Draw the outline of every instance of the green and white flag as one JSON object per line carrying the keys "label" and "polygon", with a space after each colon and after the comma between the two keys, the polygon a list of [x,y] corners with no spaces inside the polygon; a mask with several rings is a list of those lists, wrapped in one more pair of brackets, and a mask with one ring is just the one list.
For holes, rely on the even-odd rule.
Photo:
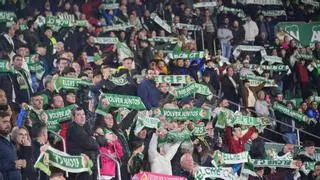
{"label": "green and white flag", "polygon": [[84,155],[78,156],[73,156],[66,153],[53,148],[49,146],[46,151],[41,153],[36,162],[34,166],[34,167],[39,169],[45,173],[49,176],[51,175],[50,167],[52,166],[68,172],[74,173],[89,172],[89,174],[92,174],[91,168],[93,167],[93,163],[92,162],[88,157]]}
{"label": "green and white flag", "polygon": [[214,0],[213,2],[204,2],[194,3],[193,6],[194,8],[209,7],[213,7],[217,6],[217,4]]}
{"label": "green and white flag", "polygon": [[282,1],[280,0],[245,0],[245,4],[250,4],[265,5],[282,5]]}
{"label": "green and white flag", "polygon": [[157,83],[161,83],[178,84],[186,84],[190,82],[191,82],[191,77],[188,75],[160,75],[158,76],[154,76],[154,81]]}
{"label": "green and white flag", "polygon": [[310,171],[314,171],[314,169],[316,162],[304,162],[301,168],[300,167],[300,171],[302,171],[305,175],[306,173],[306,175],[310,173]]}
{"label": "green and white flag", "polygon": [[178,43],[178,38],[174,37],[163,37],[157,36],[159,37],[149,38],[148,37],[148,41],[151,42],[156,42],[169,43],[174,44]]}
{"label": "green and white flag", "polygon": [[200,31],[201,29],[201,27],[197,25],[189,24],[179,23],[174,25],[175,27],[175,28],[179,29],[183,29],[185,27],[190,31]]}
{"label": "green and white flag", "polygon": [[145,116],[145,117],[138,116],[137,118],[136,127],[134,131],[134,135],[135,134],[137,135],[142,129],[146,127],[147,128],[151,128],[151,129],[155,128],[159,128],[160,126],[160,120],[158,118],[150,117]]}
{"label": "green and white flag", "polygon": [[320,5],[320,3],[316,1],[312,0],[301,0],[302,3],[310,5],[318,8]]}
{"label": "green and white flag", "polygon": [[98,44],[117,44],[119,41],[117,37],[96,37],[95,39],[95,43]]}
{"label": "green and white flag", "polygon": [[77,106],[73,105],[70,105],[65,107],[57,109],[43,111],[40,115],[41,119],[45,122],[46,122],[48,129],[57,132],[60,128],[59,123],[62,122],[69,120],[71,120],[72,116],[72,110]]}
{"label": "green and white flag", "polygon": [[204,56],[204,51],[200,51],[196,52],[174,52],[171,54],[169,54],[169,57],[172,59],[190,59],[203,58]]}
{"label": "green and white flag", "polygon": [[309,46],[313,47],[315,42],[320,41],[320,22],[312,22],[308,23],[302,22],[283,22],[279,23],[275,26],[279,29],[281,29],[289,35],[296,40],[303,46]]}
{"label": "green and white flag", "polygon": [[58,92],[61,88],[66,89],[79,89],[80,86],[92,86],[93,84],[93,83],[88,81],[77,78],[64,77],[60,76],[56,79],[54,83],[55,87],[55,88]]}
{"label": "green and white flag", "polygon": [[231,168],[215,167],[199,167],[196,172],[194,178],[196,180],[205,180],[206,178],[210,179],[214,179],[219,178],[227,180],[237,180],[239,177],[234,174]]}
{"label": "green and white flag", "polygon": [[245,76],[241,76],[240,79],[243,80],[248,80],[251,87],[252,86],[258,86],[263,83],[265,83],[264,87],[277,87],[277,86],[274,81],[275,80],[268,79],[264,77],[260,76],[251,75],[247,75]]}
{"label": "green and white flag", "polygon": [[129,23],[124,23],[122,24],[117,24],[109,26],[107,26],[103,27],[103,31],[105,32],[112,31],[119,31],[126,30],[126,29],[134,27],[135,26]]}
{"label": "green and white flag", "polygon": [[0,11],[0,22],[10,22],[15,20],[16,18],[16,14],[14,12],[4,11]]}
{"label": "green and white flag", "polygon": [[310,121],[314,121],[316,120],[307,117],[306,115],[288,108],[285,106],[279,103],[275,102],[274,101],[273,108],[274,110],[279,111],[279,112],[284,114],[297,120],[300,122],[304,122],[309,124],[312,122]]}
{"label": "green and white flag", "polygon": [[134,57],[134,55],[130,48],[128,46],[125,42],[121,42],[119,41],[116,45],[117,48],[118,58],[122,63],[123,59],[130,57]]}
{"label": "green and white flag", "polygon": [[[130,109],[142,110],[146,109],[145,106],[141,100],[140,97],[136,96],[123,95],[113,94],[109,94],[105,93],[101,95],[102,101],[107,101],[110,107],[122,107]],[[99,104],[101,104],[100,102]]]}
{"label": "green and white flag", "polygon": [[151,13],[150,17],[160,26],[169,33],[173,32],[171,31],[171,27],[163,20],[155,13]]}
{"label": "green and white flag", "polygon": [[253,167],[273,167],[284,168],[297,169],[300,168],[296,165],[297,161],[295,160],[272,160],[256,159],[251,159],[251,163],[255,166]]}
{"label": "green and white flag", "polygon": [[[209,110],[204,109],[200,108],[194,108],[192,109],[160,109],[160,114],[161,115],[165,117],[168,121],[176,120],[180,120],[184,121],[189,120],[197,120],[206,119],[210,119],[210,114]],[[155,112],[158,113],[159,113],[159,112]]]}
{"label": "green and white flag", "polygon": [[269,10],[265,11],[262,11],[262,14],[265,16],[275,16],[273,17],[278,16],[286,16],[286,14],[285,10]]}
{"label": "green and white flag", "polygon": [[10,66],[10,62],[6,60],[0,60],[0,72],[11,72],[12,71]]}
{"label": "green and white flag", "polygon": [[101,4],[99,8],[102,9],[118,9],[119,7],[119,3],[113,3],[111,4]]}

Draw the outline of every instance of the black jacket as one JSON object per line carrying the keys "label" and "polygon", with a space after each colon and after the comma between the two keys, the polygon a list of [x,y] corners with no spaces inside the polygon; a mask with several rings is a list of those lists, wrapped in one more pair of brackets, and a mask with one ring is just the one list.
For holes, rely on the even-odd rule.
{"label": "black jacket", "polygon": [[23,146],[19,148],[17,152],[19,160],[20,159],[25,159],[27,163],[27,164],[26,168],[22,169],[21,170],[22,176],[22,180],[31,180],[36,179],[36,171],[34,167],[33,167],[38,157],[34,157],[33,154],[33,150],[32,146]]}
{"label": "black jacket", "polygon": [[[230,79],[229,79],[227,75],[225,75],[222,79],[221,86],[223,94],[224,93],[223,97],[226,99],[237,103],[237,101],[238,103],[240,99],[239,96],[239,89],[235,87],[234,86]],[[237,83],[235,79],[236,78],[233,78],[236,83]]]}
{"label": "black jacket", "polygon": [[95,152],[99,150],[99,146],[98,144],[85,129],[85,128],[73,122],[69,125],[69,126],[67,130],[67,149],[69,154],[74,155],[79,155],[83,153],[89,156],[89,158],[93,151],[94,152]]}
{"label": "black jacket", "polygon": [[254,159],[264,159],[266,158],[265,143],[262,139],[258,137],[259,138],[254,139],[252,142],[249,153],[251,158]]}
{"label": "black jacket", "polygon": [[13,98],[12,95],[13,90],[15,90],[14,82],[14,78],[15,78],[13,74],[11,73],[4,72],[0,73],[0,89],[4,90],[6,94],[8,102],[12,102]]}

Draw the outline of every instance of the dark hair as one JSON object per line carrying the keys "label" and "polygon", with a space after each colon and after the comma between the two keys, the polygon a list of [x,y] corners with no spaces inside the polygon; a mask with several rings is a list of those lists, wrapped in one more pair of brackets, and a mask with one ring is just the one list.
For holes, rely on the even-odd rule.
{"label": "dark hair", "polygon": [[17,57],[21,57],[22,59],[22,56],[17,54],[13,56],[12,60],[13,60],[14,62]]}
{"label": "dark hair", "polygon": [[303,143],[303,147],[305,148],[308,147],[315,146],[315,143],[313,141],[309,140],[305,140]]}
{"label": "dark hair", "polygon": [[47,128],[45,124],[43,123],[37,123],[32,125],[31,134],[32,138],[36,138],[40,136],[43,131],[43,130]]}
{"label": "dark hair", "polygon": [[0,111],[0,118],[4,118],[5,117],[10,116],[8,112],[4,111]]}
{"label": "dark hair", "polygon": [[133,151],[139,148],[143,145],[144,145],[144,142],[142,141],[136,140],[138,141],[132,141],[131,143],[132,149]]}
{"label": "dark hair", "polygon": [[117,122],[114,118],[114,117],[115,116],[110,113],[112,115],[114,123],[112,128],[111,129],[107,128],[107,126],[104,120],[104,117],[106,116],[99,115],[97,118],[97,120],[95,124],[95,128],[93,129],[96,129],[100,127],[101,128],[105,128],[110,130],[118,136],[119,135],[118,130],[119,132],[119,128]]}
{"label": "dark hair", "polygon": [[235,124],[232,129],[232,131],[235,131],[236,128],[241,128],[241,125],[239,124]]}
{"label": "dark hair", "polygon": [[81,107],[75,107],[72,111],[72,116],[74,117],[77,111],[80,111],[84,109]]}

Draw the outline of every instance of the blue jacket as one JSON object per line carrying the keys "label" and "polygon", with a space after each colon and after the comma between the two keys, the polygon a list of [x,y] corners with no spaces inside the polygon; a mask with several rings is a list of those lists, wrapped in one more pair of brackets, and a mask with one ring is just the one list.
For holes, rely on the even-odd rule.
{"label": "blue jacket", "polygon": [[21,172],[20,170],[15,168],[15,160],[17,160],[17,154],[15,146],[10,140],[10,142],[6,139],[4,137],[0,136],[0,172],[3,176],[3,179],[8,180],[20,180],[21,178]]}
{"label": "blue jacket", "polygon": [[152,81],[144,79],[139,85],[137,90],[137,94],[141,99],[144,104],[149,111],[152,107],[158,107],[160,99],[160,91],[156,88],[155,83],[152,82]]}

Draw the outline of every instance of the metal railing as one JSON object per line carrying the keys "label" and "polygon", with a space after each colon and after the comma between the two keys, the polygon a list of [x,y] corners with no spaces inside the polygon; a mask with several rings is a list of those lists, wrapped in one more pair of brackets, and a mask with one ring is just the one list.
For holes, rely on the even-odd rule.
{"label": "metal railing", "polygon": [[[64,138],[62,136],[55,132],[51,130],[49,130],[47,131],[51,133],[60,139],[62,140],[63,150],[63,152],[67,153],[66,143]],[[66,177],[68,177],[68,173],[66,170]]]}
{"label": "metal railing", "polygon": [[104,156],[110,159],[116,163],[117,168],[117,172],[118,180],[121,180],[121,172],[120,163],[114,158],[108,154],[104,153],[100,153],[97,157],[97,166],[98,176],[98,180],[102,179],[101,178],[100,161],[100,157],[103,156]]}
{"label": "metal railing", "polygon": [[[298,145],[301,146],[300,141],[300,132],[313,137],[319,140],[320,140],[320,137],[306,131],[292,126],[288,124],[274,118],[270,117],[265,117],[276,122],[280,124],[284,125],[288,127],[293,128],[297,131],[298,141]],[[226,99],[229,103],[234,105],[238,107],[238,110],[242,109],[240,108],[245,108],[245,107],[239,104],[232,101]],[[217,99],[221,99],[223,98],[216,95],[212,95]],[[249,111],[257,114],[257,112],[253,110],[249,109]],[[274,131],[272,132],[275,132],[282,135],[281,133]],[[267,129],[270,130],[272,129]]]}

